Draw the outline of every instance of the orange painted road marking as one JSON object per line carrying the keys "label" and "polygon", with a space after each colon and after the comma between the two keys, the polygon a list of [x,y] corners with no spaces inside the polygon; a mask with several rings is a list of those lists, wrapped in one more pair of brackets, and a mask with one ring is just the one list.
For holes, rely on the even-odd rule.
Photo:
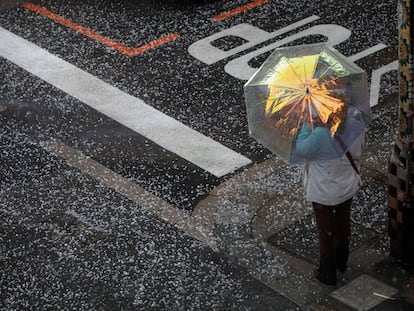
{"label": "orange painted road marking", "polygon": [[255,1],[223,13],[212,17],[212,19],[216,21],[220,21],[226,19],[235,15],[239,14],[267,3],[267,0],[255,0]]}
{"label": "orange painted road marking", "polygon": [[176,33],[166,35],[158,39],[148,43],[142,46],[132,49],[124,45],[119,43],[99,34],[88,28],[77,24],[54,13],[46,9],[36,5],[29,3],[25,3],[21,5],[27,9],[40,14],[51,19],[56,22],[65,26],[84,35],[97,41],[104,45],[114,49],[130,57],[138,55],[148,50],[153,49],[161,45],[172,41],[180,37],[180,35]]}

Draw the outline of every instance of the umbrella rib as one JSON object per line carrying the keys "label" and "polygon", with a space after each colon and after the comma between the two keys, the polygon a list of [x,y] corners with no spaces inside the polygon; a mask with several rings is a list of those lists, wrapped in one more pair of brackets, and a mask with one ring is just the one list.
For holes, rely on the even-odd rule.
{"label": "umbrella rib", "polygon": [[296,92],[303,92],[304,90],[300,88],[296,88],[291,86],[284,85],[276,82],[275,84],[266,83],[256,84],[252,84],[249,86],[265,86],[269,89],[273,88],[277,88],[289,90]]}
{"label": "umbrella rib", "polygon": [[[270,95],[267,99],[262,102],[257,103],[260,104],[264,102],[266,102],[266,106],[269,101],[270,101],[273,103],[270,105],[274,106],[276,101],[279,99],[282,99],[287,98],[287,101],[289,101],[289,98],[293,98],[291,99],[293,100],[299,96],[302,96],[302,90],[292,88],[288,87],[282,87],[285,88],[287,90],[291,90],[291,92],[286,94],[272,96]],[[277,107],[279,103],[276,103],[276,105]]]}
{"label": "umbrella rib", "polygon": [[[261,83],[250,84],[253,86],[255,85],[274,86],[279,86],[285,88],[291,89],[299,91],[302,91],[302,89],[290,86],[279,84],[276,83],[280,83],[280,80],[276,80],[275,82],[268,82],[268,80],[262,80]],[[292,70],[300,82],[302,82],[300,78],[294,70],[290,63],[285,59],[283,59],[288,65]],[[274,76],[277,74],[283,77],[284,73],[276,69],[274,69],[274,71],[272,75],[272,79],[274,79]]]}
{"label": "umbrella rib", "polygon": [[292,97],[303,96],[298,94],[297,95],[293,94],[286,94],[286,95],[271,97],[273,98],[268,98],[266,101],[270,100],[268,99],[273,100],[280,99],[288,97]]}
{"label": "umbrella rib", "polygon": [[[329,65],[320,75],[320,77],[324,77],[322,76],[326,75],[327,72],[336,65],[336,64],[334,65]],[[336,80],[344,76],[339,76],[337,77],[332,77],[334,78],[330,80]]]}
{"label": "umbrella rib", "polygon": [[268,84],[268,88],[278,88],[282,89],[291,90],[297,92],[303,92],[303,89],[293,87],[289,86],[285,86],[281,84]]}
{"label": "umbrella rib", "polygon": [[[318,104],[322,106],[329,111],[329,115],[331,115],[333,112],[332,108],[331,110],[328,104],[327,106],[323,101],[318,98],[320,97],[327,98],[331,99],[329,100],[335,99],[337,99],[329,96],[321,95],[317,95],[319,96],[314,96],[312,99],[313,101],[318,103]],[[341,103],[343,103],[342,100]],[[318,109],[319,111],[321,110],[319,109]]]}
{"label": "umbrella rib", "polygon": [[[279,102],[276,103],[274,102],[278,100],[276,98],[272,103],[271,108],[269,110],[272,115],[280,111],[285,107],[288,107],[292,105],[290,102],[295,99],[288,100],[288,104],[279,103]],[[266,111],[267,114],[270,112]]]}
{"label": "umbrella rib", "polygon": [[[327,94],[318,94],[313,96],[316,100],[316,97],[321,97],[325,99],[330,100],[334,102],[340,101],[341,103],[345,103],[340,99]],[[322,101],[318,100],[321,104],[323,104]],[[325,104],[324,106],[326,106]]]}
{"label": "umbrella rib", "polygon": [[335,66],[338,62],[336,60],[335,64],[329,64],[329,65],[325,70],[323,73],[321,73],[320,77],[324,76],[327,72],[328,71]]}
{"label": "umbrella rib", "polygon": [[297,78],[299,81],[300,82],[302,83],[303,81],[298,74],[294,69],[290,62],[289,63],[289,59],[287,58],[283,58],[284,61],[289,65],[292,70],[294,74]]}
{"label": "umbrella rib", "polygon": [[[274,83],[263,81],[258,82],[260,83],[253,83],[249,85],[252,86],[265,86],[269,87],[269,86],[273,87],[277,87],[282,88],[289,89],[297,91],[303,91],[303,89],[291,86],[280,84],[280,81],[272,82]],[[281,74],[280,72],[276,71],[274,72],[277,73]]]}
{"label": "umbrella rib", "polygon": [[[301,123],[304,118],[304,112],[306,107],[306,103],[304,103],[303,105],[302,103],[302,107],[301,111],[300,116],[298,119],[298,121],[296,127],[299,129]],[[304,95],[301,97],[303,98],[306,96]],[[303,101],[301,102],[303,103]]]}
{"label": "umbrella rib", "polygon": [[[289,109],[286,113],[285,115],[289,115],[296,107],[298,104],[298,103],[302,102],[302,101],[304,97],[304,95],[299,95],[301,96],[297,96],[300,98],[296,98],[291,100],[289,105],[287,105],[285,106],[290,108]],[[303,109],[302,110],[303,112]]]}
{"label": "umbrella rib", "polygon": [[292,97],[303,96],[301,95],[285,94],[287,95],[277,96],[276,96],[272,98],[268,97],[267,99],[262,100],[255,103],[255,106],[258,106],[268,102],[269,100],[273,100],[273,101],[277,99],[282,98]]}
{"label": "umbrella rib", "polygon": [[[311,75],[311,77],[313,77],[316,70],[317,64],[318,60],[319,62],[319,56],[318,58],[314,63]],[[303,62],[304,71],[305,75],[305,81],[309,80],[308,79],[307,75],[305,74],[307,73],[306,68],[306,64],[307,63]]]}

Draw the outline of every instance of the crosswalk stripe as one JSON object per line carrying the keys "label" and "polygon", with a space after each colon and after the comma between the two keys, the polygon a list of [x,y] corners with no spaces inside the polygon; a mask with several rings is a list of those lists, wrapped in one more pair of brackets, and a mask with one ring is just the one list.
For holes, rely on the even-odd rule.
{"label": "crosswalk stripe", "polygon": [[154,142],[160,146],[174,153],[217,177],[221,177],[252,162],[251,160],[206,136],[192,129],[152,107],[139,98],[132,96],[63,60],[32,43],[0,27],[0,55],[24,69],[107,116]]}

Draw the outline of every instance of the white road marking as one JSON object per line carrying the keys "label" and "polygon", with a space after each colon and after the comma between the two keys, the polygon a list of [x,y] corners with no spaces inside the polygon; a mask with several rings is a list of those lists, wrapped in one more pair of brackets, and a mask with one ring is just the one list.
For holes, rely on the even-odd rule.
{"label": "white road marking", "polygon": [[17,65],[107,116],[151,140],[157,144],[218,177],[223,176],[241,167],[248,165],[252,161],[227,147],[207,137],[148,105],[142,100],[130,95],[65,61],[32,43],[0,27],[0,55]]}
{"label": "white road marking", "polygon": [[247,81],[254,75],[257,69],[250,66],[249,62],[254,58],[271,51],[284,45],[299,39],[314,35],[321,35],[327,38],[326,43],[331,46],[335,46],[347,40],[351,35],[351,31],[344,27],[333,24],[324,24],[320,25],[315,25],[306,29],[282,38],[258,49],[243,55],[228,62],[224,68],[226,72],[236,78]]}
{"label": "white road marking", "polygon": [[399,63],[398,61],[394,61],[378,69],[374,70],[373,70],[371,78],[370,97],[370,106],[373,107],[377,105],[379,100],[379,97],[381,89],[381,79],[382,75],[390,71],[397,70],[399,70]]}
{"label": "white road marking", "polygon": [[[201,61],[209,65],[239,53],[259,44],[277,37],[294,29],[303,26],[320,18],[319,16],[313,15],[309,17],[272,32],[268,32],[249,24],[239,24],[227,29],[223,30],[208,37],[202,39],[192,44],[188,49],[189,54]],[[212,42],[228,36],[232,36],[244,39],[246,42],[229,50],[223,50],[213,45]]]}
{"label": "white road marking", "polygon": [[385,48],[387,48],[387,45],[380,43],[382,44],[378,44],[372,47],[355,54],[347,57],[348,60],[354,62],[355,62],[358,60],[368,56],[377,52]]}

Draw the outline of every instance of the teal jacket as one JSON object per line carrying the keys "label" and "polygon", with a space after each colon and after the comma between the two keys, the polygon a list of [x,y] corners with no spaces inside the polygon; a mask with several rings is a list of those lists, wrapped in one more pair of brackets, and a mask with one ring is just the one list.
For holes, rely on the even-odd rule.
{"label": "teal jacket", "polygon": [[294,148],[295,157],[301,162],[307,162],[317,160],[322,160],[333,159],[339,156],[333,145],[331,136],[328,129],[324,127],[315,127],[313,131],[311,129],[310,124],[306,122],[302,126],[297,136]]}

